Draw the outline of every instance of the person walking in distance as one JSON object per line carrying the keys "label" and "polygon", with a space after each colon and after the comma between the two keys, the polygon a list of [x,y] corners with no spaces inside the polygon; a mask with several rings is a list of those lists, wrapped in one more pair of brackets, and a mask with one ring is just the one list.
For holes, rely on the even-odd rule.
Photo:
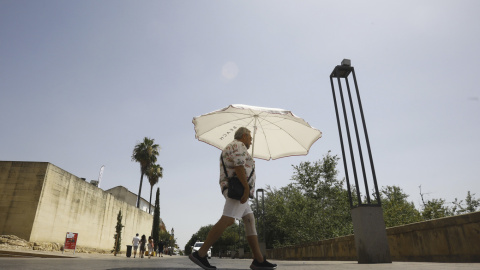
{"label": "person walking in distance", "polygon": [[138,248],[140,240],[138,232],[135,237],[134,236],[132,242],[134,253],[134,257],[135,259],[136,255]]}
{"label": "person walking in distance", "polygon": [[144,235],[142,235],[140,242],[140,252],[139,256],[140,258],[144,258],[144,256],[146,248],[146,242],[147,244],[146,236]]}
{"label": "person walking in distance", "polygon": [[148,250],[149,258],[148,256],[149,260],[154,254],[153,255],[154,249],[154,241],[152,237],[153,236],[149,236],[148,243]]}
{"label": "person walking in distance", "polygon": [[158,256],[161,257],[159,256],[163,257],[164,249],[164,244],[163,240],[160,240],[158,247],[158,252],[159,252]]}
{"label": "person walking in distance", "polygon": [[[271,270],[276,269],[277,265],[269,262],[264,258],[260,250],[255,225],[255,218],[248,202],[248,198],[253,198],[256,177],[254,168],[255,162],[248,152],[248,150],[252,142],[252,138],[250,130],[244,127],[240,127],[235,133],[234,140],[225,147],[221,154],[220,163],[220,186],[222,194],[225,198],[225,202],[222,216],[209,232],[205,241],[201,248],[189,255],[190,260],[202,268],[208,270],[216,269],[216,267],[211,265],[206,257],[209,249],[221,236],[225,230],[235,222],[235,219],[242,219],[245,226],[246,237],[253,254],[254,259],[250,266],[251,270]],[[228,177],[233,175],[237,176],[244,188],[243,196],[239,200],[233,199],[228,197]]]}

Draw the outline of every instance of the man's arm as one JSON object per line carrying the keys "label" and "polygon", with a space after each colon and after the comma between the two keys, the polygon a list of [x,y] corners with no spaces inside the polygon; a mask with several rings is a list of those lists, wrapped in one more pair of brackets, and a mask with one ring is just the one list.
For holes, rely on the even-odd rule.
{"label": "man's arm", "polygon": [[240,201],[242,204],[246,202],[249,198],[250,191],[249,186],[247,180],[246,172],[244,166],[240,165],[242,166],[235,166],[234,168],[237,176],[244,187],[244,193],[240,200]]}

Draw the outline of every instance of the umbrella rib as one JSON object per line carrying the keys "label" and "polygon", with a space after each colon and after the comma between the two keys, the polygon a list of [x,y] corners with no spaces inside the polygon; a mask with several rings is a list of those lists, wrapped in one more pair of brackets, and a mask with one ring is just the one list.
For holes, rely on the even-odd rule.
{"label": "umbrella rib", "polygon": [[[213,130],[221,127],[233,121],[244,120],[249,120],[249,118],[252,116],[248,114],[243,114],[246,116],[244,117],[240,117],[234,120],[229,120],[226,122],[213,127],[210,129],[203,132],[202,134],[196,136],[199,136],[205,133],[209,132]],[[227,113],[230,114],[236,114],[238,113],[228,112],[221,112],[221,114]],[[250,120],[251,121],[247,121],[246,125],[250,124],[253,120]],[[198,116],[200,117],[194,118],[196,119],[203,116]]]}
{"label": "umbrella rib", "polygon": [[[308,151],[309,150],[302,145],[288,132],[280,127],[280,126],[273,122],[265,118],[262,118],[262,120],[267,122],[277,127],[281,130],[282,130],[292,138],[293,140],[294,141],[303,148],[303,149]],[[264,135],[265,137],[265,133],[264,131]],[[268,145],[268,142],[266,139],[267,143]],[[260,123],[262,122],[261,120]],[[270,152],[269,153],[271,156]]]}
{"label": "umbrella rib", "polygon": [[[269,157],[269,161],[271,158],[271,153],[268,140],[267,140],[265,132],[262,132],[265,139],[266,145],[267,143],[267,148]],[[260,118],[258,122],[259,124],[262,128],[263,131],[263,127],[262,122],[264,122],[260,120],[263,120],[261,119]],[[266,120],[266,119],[262,119],[264,120]]]}

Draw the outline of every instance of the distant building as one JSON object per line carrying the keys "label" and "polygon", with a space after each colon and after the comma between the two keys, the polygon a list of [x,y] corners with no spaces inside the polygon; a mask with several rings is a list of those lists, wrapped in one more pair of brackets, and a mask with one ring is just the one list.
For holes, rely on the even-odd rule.
{"label": "distant building", "polygon": [[[50,163],[44,162],[0,161],[0,235],[14,235],[31,242],[51,242],[64,243],[66,234],[70,232],[78,233],[78,245],[88,247],[106,249],[111,249],[114,244],[115,229],[118,213],[122,212],[122,234],[128,242],[127,237],[131,237],[137,233],[149,235],[152,228],[153,216],[135,207],[136,195],[131,195],[135,198],[132,203],[127,203],[125,199],[121,199]],[[148,203],[143,199],[142,208],[148,211]],[[126,188],[116,187],[120,191]]]}
{"label": "distant building", "polygon": [[[136,207],[137,199],[137,194],[134,193],[130,191],[126,188],[122,186],[118,186],[107,190],[104,191],[108,193],[109,193],[119,200],[126,202],[128,204]],[[154,209],[154,205],[152,205],[147,201],[141,197],[140,202],[140,209],[148,213],[149,213],[149,205],[151,208],[151,213],[153,216]]]}

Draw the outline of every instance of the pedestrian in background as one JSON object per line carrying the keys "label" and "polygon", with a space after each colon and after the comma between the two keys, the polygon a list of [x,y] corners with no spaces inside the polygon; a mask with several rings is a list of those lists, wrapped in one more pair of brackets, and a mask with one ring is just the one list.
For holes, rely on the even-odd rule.
{"label": "pedestrian in background", "polygon": [[146,248],[146,241],[147,243],[146,236],[144,235],[142,235],[140,242],[140,257],[143,258],[144,258],[144,256]]}
{"label": "pedestrian in background", "polygon": [[134,257],[135,259],[136,255],[138,248],[140,240],[138,232],[135,237],[134,236],[132,242],[134,253]]}
{"label": "pedestrian in background", "polygon": [[161,239],[158,245],[158,249],[159,253],[158,256],[161,257],[159,256],[163,257],[164,249],[164,243]]}
{"label": "pedestrian in background", "polygon": [[154,250],[154,242],[152,236],[149,236],[148,243],[148,251],[149,257],[148,256],[149,260],[153,254]]}

